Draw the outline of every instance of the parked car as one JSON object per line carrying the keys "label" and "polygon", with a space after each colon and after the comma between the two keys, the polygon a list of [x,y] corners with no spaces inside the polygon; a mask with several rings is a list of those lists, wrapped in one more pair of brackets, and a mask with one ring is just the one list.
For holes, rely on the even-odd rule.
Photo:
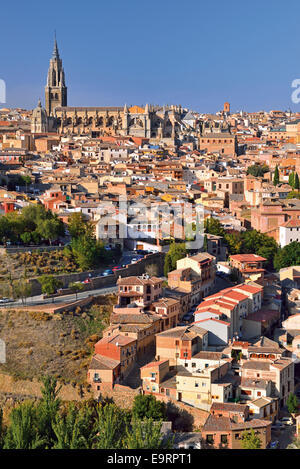
{"label": "parked car", "polygon": [[278,449],[279,447],[279,441],[277,440],[273,441],[270,443],[270,444],[269,448],[272,449]]}
{"label": "parked car", "polygon": [[8,298],[4,297],[1,299],[0,298],[0,303],[3,304],[11,302],[12,300]]}
{"label": "parked car", "polygon": [[123,268],[122,267],[121,265],[116,265],[118,266],[114,266],[112,269],[113,273],[114,272]]}
{"label": "parked car", "polygon": [[280,420],[280,424],[281,423],[286,426],[293,425],[294,422],[293,421],[292,417],[284,417]]}
{"label": "parked car", "polygon": [[104,276],[112,275],[113,273],[113,271],[111,269],[107,269],[103,271],[101,275]]}
{"label": "parked car", "polygon": [[90,281],[90,278],[88,278],[83,281],[82,282],[83,284],[87,284],[90,283],[91,279]]}

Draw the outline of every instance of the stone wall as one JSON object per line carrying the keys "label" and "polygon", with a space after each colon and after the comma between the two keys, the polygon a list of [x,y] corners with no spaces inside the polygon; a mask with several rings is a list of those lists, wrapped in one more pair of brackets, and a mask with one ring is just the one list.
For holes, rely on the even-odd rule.
{"label": "stone wall", "polygon": [[[99,289],[114,286],[119,276],[124,277],[142,275],[145,271],[146,266],[154,264],[158,267],[158,276],[163,276],[165,253],[152,253],[154,254],[149,254],[135,263],[128,266],[117,271],[115,274],[104,277],[99,277],[93,278],[90,284],[86,284],[86,290]],[[63,288],[68,287],[69,284],[75,282],[83,281],[87,278],[89,274],[95,275],[99,275],[103,269],[92,270],[79,273],[66,274],[56,275],[56,278],[60,279],[63,284]],[[41,294],[41,285],[36,278],[29,280],[32,286],[32,296],[39,295]]]}

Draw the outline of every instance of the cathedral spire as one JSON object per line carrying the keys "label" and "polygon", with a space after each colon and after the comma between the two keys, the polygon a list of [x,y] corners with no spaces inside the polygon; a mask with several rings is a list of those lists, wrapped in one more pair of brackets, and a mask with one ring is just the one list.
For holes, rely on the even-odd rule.
{"label": "cathedral spire", "polygon": [[56,107],[63,107],[67,106],[67,88],[65,84],[65,75],[62,63],[62,59],[60,58],[57,43],[56,36],[55,32],[54,39],[54,47],[52,57],[50,61],[47,77],[47,81],[45,89],[45,106],[48,116],[53,115]]}
{"label": "cathedral spire", "polygon": [[59,53],[57,43],[56,36],[56,32],[55,30],[54,37],[54,45],[53,54],[53,58],[59,58]]}

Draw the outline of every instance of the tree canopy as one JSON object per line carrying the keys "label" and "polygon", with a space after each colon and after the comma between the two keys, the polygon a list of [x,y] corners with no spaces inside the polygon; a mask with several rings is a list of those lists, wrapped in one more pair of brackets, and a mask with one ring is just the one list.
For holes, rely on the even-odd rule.
{"label": "tree canopy", "polygon": [[270,171],[270,168],[266,165],[255,164],[253,165],[248,167],[247,172],[247,174],[251,175],[255,177],[263,177],[265,173]]}
{"label": "tree canopy", "polygon": [[299,265],[300,261],[300,243],[296,241],[294,241],[287,245],[282,248],[278,249],[278,250],[274,257],[274,267],[277,271],[281,269],[281,268],[288,267],[294,265]]}
{"label": "tree canopy", "polygon": [[139,419],[150,418],[154,420],[160,420],[165,418],[166,414],[166,407],[164,403],[156,399],[154,395],[148,394],[150,395],[139,395],[135,396],[132,411],[134,417]]}
{"label": "tree canopy", "polygon": [[296,395],[292,393],[290,393],[287,400],[287,407],[290,414],[291,414],[295,413],[298,409],[298,399]]}
{"label": "tree canopy", "polygon": [[23,207],[21,211],[17,211],[11,212],[6,215],[0,217],[0,242],[4,242],[9,241],[13,243],[20,242],[20,241],[26,244],[32,241],[37,243],[42,239],[48,240],[51,242],[52,240],[64,235],[64,224],[57,216],[50,211],[45,209],[43,205],[39,204],[33,205]]}
{"label": "tree canopy", "polygon": [[42,399],[38,402],[28,401],[15,406],[11,411],[4,426],[2,422],[2,412],[0,408],[0,448],[11,449],[160,449],[173,447],[173,437],[164,437],[161,431],[163,421],[145,417],[138,417],[130,410],[122,409],[108,400],[103,399],[99,402],[92,400],[77,402],[63,402],[58,398],[60,390],[54,377],[45,376],[42,380]]}
{"label": "tree canopy", "polygon": [[242,433],[241,438],[241,443],[242,449],[260,449],[261,447],[261,442],[260,438],[256,435],[252,427],[249,431],[247,430]]}
{"label": "tree canopy", "polygon": [[176,269],[177,260],[179,260],[185,257],[186,257],[187,252],[186,248],[185,243],[177,243],[173,242],[170,246],[169,250],[165,257],[164,270],[164,274],[167,278],[168,273],[171,271]]}

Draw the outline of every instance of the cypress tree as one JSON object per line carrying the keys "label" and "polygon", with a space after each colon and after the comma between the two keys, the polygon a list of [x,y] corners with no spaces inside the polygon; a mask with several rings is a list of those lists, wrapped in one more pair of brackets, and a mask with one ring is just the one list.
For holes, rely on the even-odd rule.
{"label": "cypress tree", "polygon": [[295,180],[294,189],[299,191],[300,187],[298,174],[296,172],[295,176]]}
{"label": "cypress tree", "polygon": [[288,183],[293,189],[295,185],[295,173],[293,172],[292,171],[289,175],[289,179]]}
{"label": "cypress tree", "polygon": [[273,181],[274,186],[277,186],[279,182],[279,172],[277,164],[275,169]]}

